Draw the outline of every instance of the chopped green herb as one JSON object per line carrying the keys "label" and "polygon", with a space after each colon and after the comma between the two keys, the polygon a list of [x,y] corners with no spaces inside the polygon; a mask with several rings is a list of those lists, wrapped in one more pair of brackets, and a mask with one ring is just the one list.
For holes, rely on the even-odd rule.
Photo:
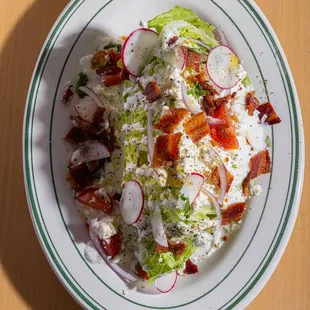
{"label": "chopped green herb", "polygon": [[184,210],[184,214],[186,218],[189,218],[192,212],[192,210],[190,202],[188,197],[187,197]]}
{"label": "chopped green herb", "polygon": [[88,78],[86,74],[82,72],[80,72],[77,77],[76,88],[75,90],[78,95],[81,98],[83,98],[87,95],[82,91],[78,89],[82,86],[86,86],[87,82],[88,82]]}
{"label": "chopped green herb", "polygon": [[192,95],[197,99],[201,98],[200,97],[205,95],[209,93],[208,91],[203,89],[201,85],[199,83],[195,83],[193,87],[188,91],[187,92],[188,95]]}
{"label": "chopped green herb", "polygon": [[271,141],[269,136],[267,135],[265,139],[265,144],[266,142],[267,147],[271,147]]}
{"label": "chopped green herb", "polygon": [[117,61],[117,67],[120,67],[118,68],[123,69],[123,66],[122,59],[119,59],[118,63]]}
{"label": "chopped green herb", "polygon": [[247,87],[251,86],[252,83],[250,78],[247,76],[242,80],[242,85],[243,83],[244,87]]}
{"label": "chopped green herb", "polygon": [[181,194],[180,197],[183,201],[186,201],[188,198],[183,194]]}
{"label": "chopped green herb", "polygon": [[104,49],[116,48],[118,52],[121,52],[122,48],[123,47],[119,44],[115,44],[111,43],[109,44],[105,46],[104,45]]}
{"label": "chopped green herb", "polygon": [[155,124],[156,124],[160,118],[161,114],[161,112],[157,113],[153,118],[153,120],[152,123]]}
{"label": "chopped green herb", "polygon": [[74,190],[72,190],[72,194],[73,198],[76,198],[76,191]]}
{"label": "chopped green herb", "polygon": [[239,167],[235,164],[232,164],[232,168],[237,169]]}

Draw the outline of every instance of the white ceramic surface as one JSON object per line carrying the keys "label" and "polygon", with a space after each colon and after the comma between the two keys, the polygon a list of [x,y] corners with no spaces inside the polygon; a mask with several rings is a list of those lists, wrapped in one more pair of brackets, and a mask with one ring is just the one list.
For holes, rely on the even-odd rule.
{"label": "white ceramic surface", "polygon": [[[24,163],[25,183],[32,220],[43,249],[53,269],[69,292],[86,309],[168,309],[179,308],[196,310],[203,309],[244,309],[259,292],[271,275],[284,251],[292,231],[298,210],[302,185],[304,165],[304,146],[302,122],[296,89],[282,49],[270,25],[253,1],[239,0],[147,0],[76,0],[70,2],[56,22],[43,47],[36,66],[30,86],[25,113],[24,130]],[[253,199],[241,230],[209,261],[201,266],[199,275],[180,278],[175,289],[167,295],[147,294],[128,287],[105,265],[91,265],[83,258],[84,244],[88,239],[87,232],[75,206],[65,178],[68,159],[71,153],[70,145],[61,139],[70,127],[68,110],[60,101],[64,84],[77,73],[79,59],[93,50],[99,37],[104,33],[113,36],[127,35],[138,26],[140,19],[146,20],[179,4],[192,9],[204,19],[215,25],[222,25],[228,37],[230,44],[243,61],[244,65],[256,87],[258,96],[262,101],[271,100],[282,120],[281,124],[266,129],[272,138],[273,146],[271,151],[273,163],[272,174],[260,178],[264,190],[262,195]]]}

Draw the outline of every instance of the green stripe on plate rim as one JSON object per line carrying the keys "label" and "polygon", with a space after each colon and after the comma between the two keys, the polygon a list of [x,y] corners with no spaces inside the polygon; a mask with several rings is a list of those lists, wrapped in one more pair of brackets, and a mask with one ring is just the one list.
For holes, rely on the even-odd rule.
{"label": "green stripe on plate rim", "polygon": [[[90,299],[101,307],[95,300],[91,298],[80,285],[76,281],[65,266],[66,271],[60,265],[59,260],[63,263],[55,248],[46,228],[44,220],[40,209],[35,186],[32,157],[32,125],[30,128],[30,116],[32,111],[32,120],[31,124],[33,124],[34,113],[36,104],[36,97],[33,101],[34,90],[38,90],[49,55],[59,35],[68,21],[71,17],[84,1],[76,0],[69,6],[65,10],[52,31],[45,45],[36,67],[29,94],[24,126],[25,137],[24,138],[24,154],[25,176],[29,199],[33,217],[33,221],[37,229],[38,236],[41,240],[46,253],[50,260],[54,265],[62,276],[63,280],[72,291],[89,306],[93,309],[98,309],[97,306],[93,305]],[[293,186],[293,190],[290,197],[289,208],[279,236],[271,254],[262,269],[248,288],[228,309],[230,309],[238,304],[249,292],[255,285],[265,271],[276,252],[285,231],[292,208],[292,204],[294,200],[298,175],[299,155],[299,142],[298,121],[293,90],[288,72],[281,53],[277,53],[282,69],[285,74],[285,78],[289,87],[290,93],[291,103],[293,107],[296,140],[295,143],[296,153]],[[249,2],[245,0],[246,5],[259,21],[268,35],[276,51],[280,51],[279,50],[275,41],[264,22],[260,16]],[[62,74],[67,61],[76,43],[83,32],[88,25],[101,10],[114,0],[111,0],[95,14],[89,22],[85,26],[74,43],[68,55],[63,67],[57,86],[54,99],[51,118],[52,125],[53,114],[57,91]],[[160,309],[158,308],[167,309],[181,307],[194,302],[211,292],[214,288],[200,297],[185,304],[171,307],[153,307],[136,303],[114,291],[119,296],[135,304],[149,308]],[[230,303],[243,289],[251,280],[255,275],[260,267],[260,265],[251,278],[239,292],[225,305],[221,309]],[[43,224],[46,230],[49,241],[44,233],[36,208],[38,208],[41,215]],[[58,203],[59,210],[66,229],[75,247],[76,247],[64,220],[59,204]],[[52,157],[51,160],[51,170],[56,200],[58,200],[54,182],[52,164]],[[31,160],[31,173],[29,166],[29,135],[30,139],[31,150],[30,154]],[[235,25],[243,37],[245,38],[231,18],[212,0],[211,1],[220,8]],[[279,66],[280,72],[286,93],[288,99],[288,94],[282,73]],[[50,242],[59,259],[57,260],[49,243]],[[273,240],[261,264],[264,260],[273,244]],[[70,275],[76,284],[71,281],[66,272]],[[261,30],[268,44],[271,47],[263,31]],[[247,41],[245,40],[251,50],[254,58],[256,58]],[[279,230],[282,219],[281,217],[277,232]],[[33,192],[36,194],[36,203],[34,199]],[[92,272],[97,276],[86,262],[85,262]],[[66,19],[70,13],[75,8],[74,12]],[[113,291],[109,286],[100,279],[105,285]],[[82,259],[85,261],[80,252],[77,250]],[[243,254],[235,266],[239,263],[244,254]],[[253,16],[249,13],[256,23],[259,26]],[[33,179],[34,188],[33,189],[31,179]],[[55,35],[56,37],[52,45],[51,44]],[[86,294],[82,294],[78,287]],[[267,90],[265,95],[269,96]],[[62,27],[58,33],[57,32],[62,25]],[[40,79],[37,86],[38,77]],[[51,136],[52,128],[49,132]],[[50,148],[50,157],[51,155],[51,146]],[[284,207],[282,217],[284,216]],[[228,274],[220,283],[229,275]],[[239,1],[243,7],[245,6]],[[79,6],[75,6],[80,2]],[[289,109],[291,115],[290,104]],[[254,238],[255,232],[251,240]],[[274,238],[276,238],[277,231]]]}

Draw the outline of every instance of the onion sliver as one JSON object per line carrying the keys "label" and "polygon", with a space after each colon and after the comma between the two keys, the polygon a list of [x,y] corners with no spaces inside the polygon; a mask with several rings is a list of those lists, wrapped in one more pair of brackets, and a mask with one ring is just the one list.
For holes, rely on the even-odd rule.
{"label": "onion sliver", "polygon": [[187,108],[192,114],[196,114],[201,112],[201,108],[200,107],[193,104],[190,100],[187,94],[185,82],[183,81],[181,81],[181,86],[182,98],[184,103]]}
{"label": "onion sliver", "polygon": [[157,207],[154,213],[150,216],[151,222],[152,230],[155,241],[161,246],[167,248],[168,248],[168,244],[164,229],[162,219],[161,212],[159,208],[160,207]]}
{"label": "onion sliver", "polygon": [[152,111],[150,106],[148,106],[148,111],[147,118],[148,116],[147,123],[147,140],[150,163],[151,161],[152,163],[154,151],[154,143],[153,132],[153,128],[152,117],[153,119]]}
{"label": "onion sliver", "polygon": [[126,283],[127,283],[138,280],[135,277],[121,268],[116,264],[110,261],[101,244],[101,242],[97,234],[94,230],[91,224],[90,223],[89,230],[90,237],[94,245],[94,246],[100,255],[109,267]]}

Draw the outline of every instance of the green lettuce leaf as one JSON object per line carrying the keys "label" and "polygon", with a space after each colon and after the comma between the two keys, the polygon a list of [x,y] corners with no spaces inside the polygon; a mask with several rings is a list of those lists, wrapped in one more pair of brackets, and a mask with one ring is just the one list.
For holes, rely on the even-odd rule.
{"label": "green lettuce leaf", "polygon": [[193,255],[196,250],[196,248],[190,240],[186,240],[186,248],[183,254],[178,257],[170,252],[160,254],[158,253],[154,254],[154,245],[149,247],[149,254],[147,259],[145,263],[148,267],[147,273],[150,279],[149,278],[148,284],[153,283],[156,279],[165,274],[170,273],[174,271],[183,269],[186,261]]}
{"label": "green lettuce leaf", "polygon": [[186,21],[189,25],[180,31],[180,35],[183,37],[192,37],[190,38],[201,40],[208,44],[212,46],[212,47],[218,45],[218,43],[214,37],[213,31],[215,27],[204,21],[200,19],[194,11],[179,6],[175,6],[172,10],[161,14],[157,16],[148,22],[148,28],[155,28],[158,33],[162,32],[163,27],[170,23],[174,21]]}

